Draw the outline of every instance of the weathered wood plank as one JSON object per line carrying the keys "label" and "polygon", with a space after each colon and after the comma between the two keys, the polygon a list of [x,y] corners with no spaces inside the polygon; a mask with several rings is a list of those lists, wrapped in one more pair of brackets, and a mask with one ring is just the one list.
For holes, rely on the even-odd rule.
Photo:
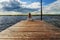
{"label": "weathered wood plank", "polygon": [[53,39],[54,40],[58,40],[56,39],[60,40],[60,29],[50,24],[43,21],[37,20],[30,21],[26,20],[24,21],[18,22],[18,23],[5,30],[1,32],[0,33],[0,40],[49,40]]}

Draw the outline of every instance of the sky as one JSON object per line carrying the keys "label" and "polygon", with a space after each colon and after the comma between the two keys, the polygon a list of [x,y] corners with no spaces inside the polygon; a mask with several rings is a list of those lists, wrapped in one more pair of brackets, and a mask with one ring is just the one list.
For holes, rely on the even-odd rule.
{"label": "sky", "polygon": [[[39,1],[42,1],[40,0],[0,0],[0,15],[5,15],[8,14],[8,15],[12,14],[10,15],[15,14],[25,14],[31,12],[33,14],[40,14],[41,8],[40,10],[41,6],[40,4],[42,3]],[[41,0],[44,1],[43,2],[42,6],[43,4],[43,14],[60,14],[60,0]]]}

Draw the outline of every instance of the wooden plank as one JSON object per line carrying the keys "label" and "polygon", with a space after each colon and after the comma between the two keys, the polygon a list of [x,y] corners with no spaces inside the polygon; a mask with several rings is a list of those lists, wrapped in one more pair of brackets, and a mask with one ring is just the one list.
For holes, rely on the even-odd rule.
{"label": "wooden plank", "polygon": [[0,33],[0,39],[3,40],[21,40],[19,39],[24,40],[35,40],[39,39],[37,40],[44,39],[44,40],[47,39],[45,40],[52,39],[50,38],[56,39],[56,38],[60,40],[60,29],[50,24],[45,22],[45,21],[36,20],[30,21],[32,20],[28,21],[30,20],[24,20],[20,22],[19,22],[7,29],[1,32]]}

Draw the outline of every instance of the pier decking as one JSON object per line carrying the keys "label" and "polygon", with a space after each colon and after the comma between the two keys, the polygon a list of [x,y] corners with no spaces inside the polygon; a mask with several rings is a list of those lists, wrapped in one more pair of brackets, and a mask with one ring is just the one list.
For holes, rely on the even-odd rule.
{"label": "pier decking", "polygon": [[9,28],[8,28],[5,30],[1,32],[0,33],[0,40],[60,40],[60,29],[56,27],[55,26],[48,23],[44,21],[36,20],[28,21],[30,20],[24,20],[22,21],[17,23]]}

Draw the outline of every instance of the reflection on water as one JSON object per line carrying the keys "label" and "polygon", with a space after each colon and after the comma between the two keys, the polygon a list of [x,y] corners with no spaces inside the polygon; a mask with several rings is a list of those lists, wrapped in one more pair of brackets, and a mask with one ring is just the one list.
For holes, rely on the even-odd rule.
{"label": "reflection on water", "polygon": [[[1,31],[7,28],[20,21],[23,20],[27,19],[27,16],[0,16],[0,31]],[[43,20],[54,25],[58,27],[60,27],[60,16],[43,16]],[[40,20],[40,16],[33,16],[32,18],[36,20]]]}

